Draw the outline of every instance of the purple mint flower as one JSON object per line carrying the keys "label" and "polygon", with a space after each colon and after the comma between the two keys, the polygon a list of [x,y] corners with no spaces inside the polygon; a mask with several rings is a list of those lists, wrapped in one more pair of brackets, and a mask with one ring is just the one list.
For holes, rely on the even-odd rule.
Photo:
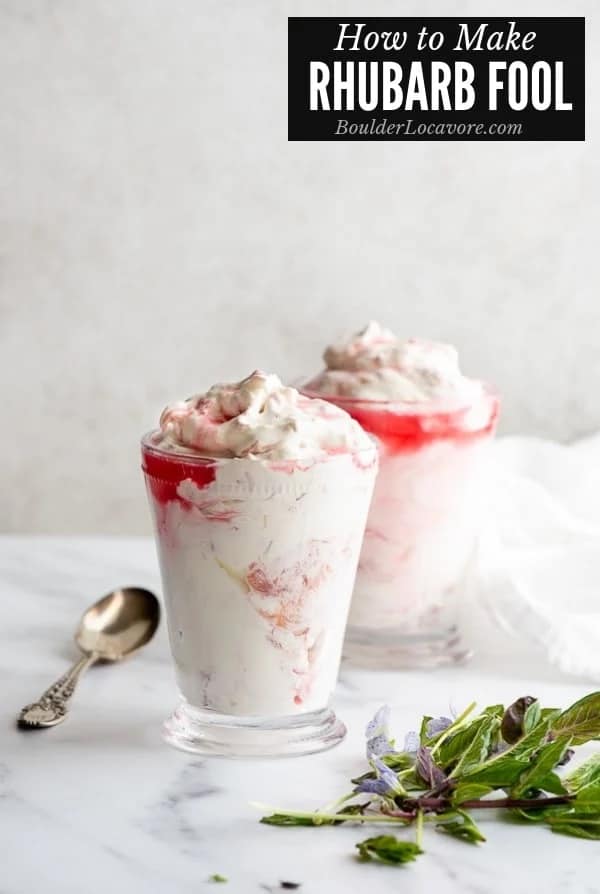
{"label": "purple mint flower", "polygon": [[373,718],[368,724],[366,728],[367,746],[367,758],[396,753],[394,747],[394,742],[390,738],[389,730],[390,708],[388,705],[383,705],[376,713]]}
{"label": "purple mint flower", "polygon": [[415,731],[409,731],[405,737],[403,751],[409,754],[416,755],[420,745],[420,741],[418,733]]}
{"label": "purple mint flower", "polygon": [[368,758],[376,756],[382,756],[395,753],[393,748],[390,742],[385,735],[380,735],[368,740],[367,745],[367,754]]}
{"label": "purple mint flower", "polygon": [[400,786],[395,772],[388,767],[380,760],[375,756],[371,762],[377,773],[377,779],[364,779],[360,781],[354,790],[357,793],[362,793],[377,794],[383,796],[394,796],[403,792]]}
{"label": "purple mint flower", "polygon": [[425,731],[427,738],[431,738],[442,732],[450,726],[453,721],[449,718],[441,716],[443,717],[433,718],[427,722]]}
{"label": "purple mint flower", "polygon": [[368,740],[378,735],[387,733],[389,725],[391,710],[389,705],[382,705],[377,711],[372,719],[367,725],[365,733]]}

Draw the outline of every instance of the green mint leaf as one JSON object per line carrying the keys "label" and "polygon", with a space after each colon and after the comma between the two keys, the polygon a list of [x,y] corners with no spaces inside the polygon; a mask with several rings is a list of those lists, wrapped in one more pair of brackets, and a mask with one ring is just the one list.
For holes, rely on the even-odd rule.
{"label": "green mint leaf", "polygon": [[452,771],[451,775],[455,777],[461,774],[467,773],[471,769],[480,765],[488,759],[491,741],[493,736],[497,731],[500,725],[500,720],[496,717],[489,717],[483,716],[482,722],[478,726],[474,736],[469,744],[459,758]]}
{"label": "green mint leaf", "polygon": [[416,843],[408,841],[402,841],[391,835],[382,835],[367,839],[357,844],[358,854],[358,859],[362,861],[378,861],[390,865],[399,865],[414,861],[423,851]]}
{"label": "green mint leaf", "polygon": [[507,754],[494,758],[462,775],[461,781],[485,785],[495,788],[509,788],[516,782],[526,766],[525,762]]}
{"label": "green mint leaf", "polygon": [[497,717],[501,719],[505,712],[505,708],[503,704],[497,704],[495,705],[490,705],[483,709],[482,714],[489,716],[493,716]]}
{"label": "green mint leaf", "polygon": [[229,880],[226,877],[218,873],[214,873],[216,874],[211,875],[209,879],[209,881],[217,883],[225,883]]}
{"label": "green mint leaf", "polygon": [[453,791],[451,801],[452,806],[459,807],[463,802],[473,800],[478,800],[493,791],[493,786],[479,783],[467,782],[460,782]]}
{"label": "green mint leaf", "polygon": [[436,751],[436,759],[439,764],[447,770],[453,769],[460,758],[470,746],[479,733],[487,718],[484,716],[478,716],[467,726],[458,730],[447,738],[439,747]]}
{"label": "green mint leaf", "polygon": [[535,787],[540,790],[555,795],[559,795],[568,794],[567,790],[562,780],[555,772],[551,771],[538,782]]}
{"label": "green mint leaf", "polygon": [[600,784],[600,753],[596,753],[568,775],[564,777],[564,782],[569,791],[576,792],[585,787],[591,785]]}
{"label": "green mint leaf", "polygon": [[389,767],[396,770],[407,769],[413,765],[413,758],[405,752],[395,753],[382,756],[381,760]]}
{"label": "green mint leaf", "polygon": [[570,804],[576,812],[583,814],[592,814],[596,813],[600,818],[600,785],[597,783],[592,783],[580,789],[575,798]]}
{"label": "green mint leaf", "polygon": [[570,806],[572,810],[581,815],[596,815],[600,818],[600,754],[595,754],[565,778],[563,780],[568,790],[576,795]]}
{"label": "green mint leaf", "polygon": [[547,740],[551,721],[550,716],[544,720],[539,722],[532,730],[525,734],[506,753],[521,760],[528,761],[533,753]]}
{"label": "green mint leaf", "polygon": [[526,696],[518,699],[507,708],[503,716],[501,726],[501,731],[504,741],[510,744],[516,743],[523,735],[523,734],[531,730],[525,730],[524,725],[524,719],[527,711],[537,700],[531,696]]}
{"label": "green mint leaf", "polygon": [[573,815],[564,815],[554,818],[545,818],[553,832],[591,840],[600,840],[600,817],[596,817],[590,818],[585,816]]}
{"label": "green mint leaf", "polygon": [[473,843],[485,842],[486,838],[479,829],[470,815],[466,812],[458,809],[456,812],[457,819],[439,823],[436,824],[436,830],[468,842]]}
{"label": "green mint leaf", "polygon": [[531,789],[543,789],[544,781],[551,778],[558,779],[555,774],[549,775],[564,755],[571,741],[570,737],[563,737],[545,745],[532,757],[528,766],[521,774],[517,782],[511,789],[510,796],[518,799]]}
{"label": "green mint leaf", "polygon": [[537,699],[532,702],[526,710],[523,719],[523,733],[526,735],[534,729],[542,719],[542,710],[539,702]]}
{"label": "green mint leaf", "polygon": [[548,822],[549,817],[554,817],[568,813],[572,810],[572,803],[567,803],[562,805],[553,805],[549,807],[543,807],[531,809],[516,808],[513,813],[531,822]]}
{"label": "green mint leaf", "polygon": [[600,737],[600,692],[593,692],[578,701],[552,721],[551,728],[553,735],[571,736],[575,745],[581,745],[593,739]]}

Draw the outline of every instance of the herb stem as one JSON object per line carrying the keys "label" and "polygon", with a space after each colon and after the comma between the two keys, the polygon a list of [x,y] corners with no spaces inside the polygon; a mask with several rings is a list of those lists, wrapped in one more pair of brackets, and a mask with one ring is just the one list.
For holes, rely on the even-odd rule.
{"label": "herb stem", "polygon": [[416,843],[419,848],[422,849],[423,829],[423,822],[424,818],[423,809],[418,809],[416,817]]}
{"label": "herb stem", "polygon": [[406,824],[407,819],[397,816],[385,816],[382,814],[345,814],[339,813],[327,815],[318,813],[312,814],[307,814],[288,812],[286,815],[301,818],[312,818],[316,820],[323,820],[345,822],[382,822],[401,823]]}
{"label": "herb stem", "polygon": [[[574,799],[575,795],[563,795],[563,796],[524,799],[518,798],[475,799],[462,801],[454,808],[463,810],[472,809],[518,808],[529,809],[542,809],[546,807],[560,805],[568,803]],[[410,803],[419,811],[435,812],[441,810],[445,810],[449,807],[448,798],[443,796],[420,796]]]}
{"label": "herb stem", "polygon": [[407,825],[415,821],[416,814],[414,811],[405,811],[387,807],[382,805],[381,809],[382,813],[388,816],[403,819]]}
{"label": "herb stem", "polygon": [[256,806],[263,810],[269,810],[274,814],[295,819],[301,819],[312,820],[315,825],[332,822],[346,822],[361,823],[366,822],[400,824],[405,825],[414,820],[414,815],[386,814],[381,813],[375,814],[345,814],[341,813],[327,814],[319,812],[281,811],[276,808],[268,807],[254,803],[252,806]]}
{"label": "herb stem", "polygon": [[562,796],[541,798],[507,798],[479,800],[468,800],[463,802],[459,805],[461,809],[510,808],[535,809],[542,809],[550,806],[563,805],[573,800],[574,795],[566,795]]}
{"label": "herb stem", "polygon": [[329,804],[325,805],[317,811],[318,813],[329,814],[335,813],[337,809],[347,802],[351,800],[356,796],[356,792],[353,791],[341,797],[335,801]]}

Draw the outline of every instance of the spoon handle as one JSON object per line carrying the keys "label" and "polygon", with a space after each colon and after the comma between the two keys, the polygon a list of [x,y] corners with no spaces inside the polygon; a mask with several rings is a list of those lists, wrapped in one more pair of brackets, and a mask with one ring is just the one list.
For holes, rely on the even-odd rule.
{"label": "spoon handle", "polygon": [[67,714],[69,702],[80,677],[86,669],[98,660],[98,654],[93,652],[84,656],[78,661],[42,694],[39,700],[24,707],[19,714],[17,722],[19,726],[26,729],[51,727],[63,721]]}

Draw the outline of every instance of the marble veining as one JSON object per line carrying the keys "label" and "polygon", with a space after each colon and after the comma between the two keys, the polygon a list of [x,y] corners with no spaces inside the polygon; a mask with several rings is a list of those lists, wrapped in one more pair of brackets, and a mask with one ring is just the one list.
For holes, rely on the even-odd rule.
{"label": "marble veining", "polygon": [[[445,894],[524,894],[536,890],[566,894],[591,894],[599,889],[600,851],[595,843],[554,837],[547,830],[498,821],[492,814],[480,819],[489,842],[477,848],[430,833],[426,839],[427,855],[408,869],[358,864],[353,857],[355,843],[369,834],[360,828],[282,829],[259,825],[254,800],[286,808],[315,807],[345,792],[349,777],[361,770],[364,760],[363,727],[378,705],[387,700],[393,707],[393,725],[401,736],[423,711],[442,712],[476,698],[482,705],[530,693],[558,706],[573,701],[591,688],[585,681],[566,680],[540,663],[481,654],[470,666],[443,672],[384,673],[343,668],[335,703],[350,732],[341,747],[314,757],[276,761],[201,759],[172,750],[161,742],[160,725],[176,700],[164,623],[150,647],[123,665],[92,668],[76,693],[69,720],[52,730],[26,734],[15,729],[14,714],[63,671],[75,651],[70,639],[80,613],[90,601],[116,585],[134,583],[160,590],[153,544],[147,539],[6,538],[0,538],[0,593],[4,610],[0,655],[3,700],[0,730],[0,894],[31,894],[40,891],[62,894],[121,894],[195,894],[217,890],[232,894],[281,891],[281,880],[301,883],[300,894],[339,894],[367,889],[370,894],[441,892]],[[230,879],[225,886],[208,881],[214,872]]]}

